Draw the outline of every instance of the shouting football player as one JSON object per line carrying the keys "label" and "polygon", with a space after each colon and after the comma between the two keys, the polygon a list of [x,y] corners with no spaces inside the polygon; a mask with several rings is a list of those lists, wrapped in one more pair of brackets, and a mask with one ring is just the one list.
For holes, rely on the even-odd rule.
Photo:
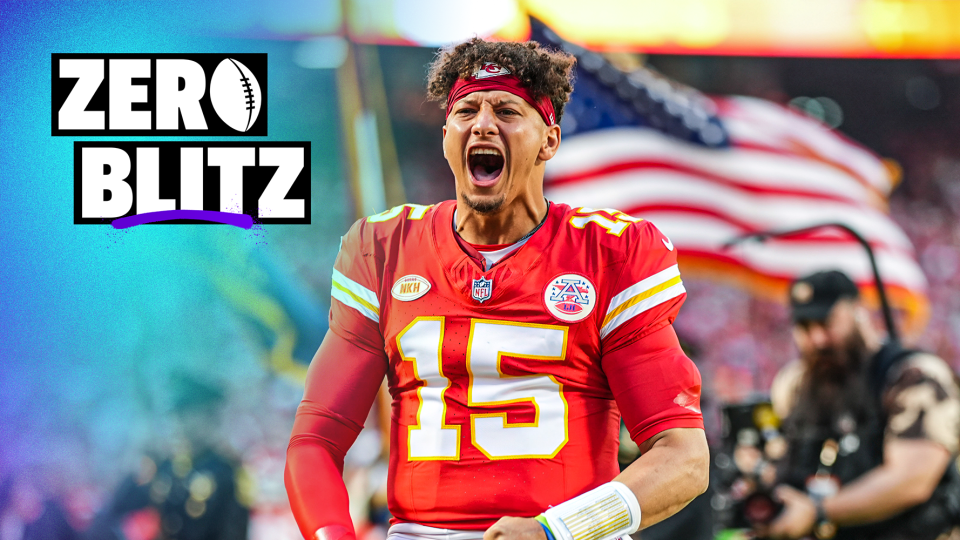
{"label": "shouting football player", "polygon": [[[544,200],[544,167],[561,145],[560,117],[571,90],[572,57],[529,43],[496,43],[475,39],[440,53],[430,69],[428,93],[447,109],[442,148],[456,179],[457,200],[429,206],[405,205],[356,222],[344,237],[334,268],[329,331],[311,364],[288,450],[285,484],[303,537],[320,540],[354,539],[342,475],[343,457],[360,431],[385,373],[392,398],[389,476],[390,540],[611,540],[667,518],[707,488],[709,459],[699,402],[701,380],[695,365],[682,353],[672,323],[685,297],[672,243],[651,223],[611,209],[574,208]],[[617,464],[618,432],[621,413],[643,455],[620,474]]]}

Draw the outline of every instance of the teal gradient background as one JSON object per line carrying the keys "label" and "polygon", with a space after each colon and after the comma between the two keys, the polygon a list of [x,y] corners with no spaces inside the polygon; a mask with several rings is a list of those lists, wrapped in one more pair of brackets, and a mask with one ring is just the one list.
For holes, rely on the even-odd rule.
{"label": "teal gradient background", "polygon": [[[173,373],[188,373],[224,386],[236,398],[229,401],[233,416],[256,424],[239,436],[282,445],[301,388],[264,367],[262,342],[210,283],[224,277],[242,281],[266,262],[288,275],[300,294],[321,308],[329,303],[329,274],[340,236],[352,218],[339,163],[338,118],[333,70],[299,68],[293,61],[294,41],[222,38],[266,8],[254,2],[21,1],[0,3],[0,134],[0,229],[2,308],[0,315],[0,474],[34,464],[56,465],[105,484],[122,473],[131,458],[169,431],[169,380]],[[311,141],[313,225],[271,225],[245,230],[224,225],[146,225],[118,231],[107,225],[73,225],[73,142],[97,138],[51,136],[51,57],[55,53],[268,53],[269,66],[269,141]],[[253,417],[266,400],[275,405],[281,422],[274,435],[263,432],[267,420]],[[315,326],[326,328],[323,310]]]}
{"label": "teal gradient background", "polygon": [[[336,34],[340,27],[342,0],[0,0],[0,299],[0,482],[22,473],[58,498],[87,489],[91,513],[138,465],[142,454],[169,452],[175,436],[173,379],[184,374],[218,385],[227,393],[221,441],[246,463],[258,462],[260,507],[288,508],[282,478],[284,454],[302,383],[269,363],[277,340],[273,307],[284,296],[299,317],[292,323],[308,356],[326,329],[331,270],[341,237],[355,214],[343,161],[336,74],[330,67],[307,69],[300,54],[311,36]],[[311,142],[312,225],[267,225],[245,230],[225,225],[143,225],[120,231],[105,225],[74,225],[74,141],[219,141],[218,137],[55,137],[51,135],[51,54],[267,53],[269,136],[231,139]],[[682,57],[651,59],[650,66],[708,93],[833,95],[846,109],[844,132],[904,164],[905,181],[892,203],[893,215],[913,239],[925,270],[944,268],[935,284],[934,325],[918,345],[940,352],[957,369],[960,346],[960,257],[953,232],[958,208],[949,199],[960,164],[955,147],[934,141],[954,141],[960,70],[945,62],[914,62]],[[718,403],[739,401],[767,388],[782,363],[795,356],[786,306],[751,296],[731,285],[684,278],[690,296],[676,325],[700,350],[705,395],[713,394],[707,421],[719,439]],[[408,201],[426,204],[454,196],[452,176],[439,147],[443,110],[423,98],[424,69],[436,49],[377,47]],[[943,86],[943,107],[931,110],[910,109],[902,86],[925,72]],[[250,538],[298,538],[295,526],[290,535],[254,535]],[[379,452],[379,442],[368,440],[362,446]],[[949,174],[934,171],[941,163],[950,164]]]}

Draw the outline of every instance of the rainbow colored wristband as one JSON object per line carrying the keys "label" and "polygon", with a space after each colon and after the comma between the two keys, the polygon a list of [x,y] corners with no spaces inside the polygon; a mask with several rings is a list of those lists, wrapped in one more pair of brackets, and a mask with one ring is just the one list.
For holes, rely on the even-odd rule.
{"label": "rainbow colored wristband", "polygon": [[540,524],[544,530],[547,538],[547,540],[555,540],[555,537],[547,522],[546,518],[542,514],[535,517],[535,518]]}

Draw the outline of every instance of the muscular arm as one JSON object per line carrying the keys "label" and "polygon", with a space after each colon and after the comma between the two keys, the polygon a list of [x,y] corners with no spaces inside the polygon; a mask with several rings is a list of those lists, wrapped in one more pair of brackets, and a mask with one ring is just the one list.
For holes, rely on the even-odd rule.
{"label": "muscular arm", "polygon": [[840,525],[857,524],[881,520],[928,500],[937,486],[957,449],[956,433],[960,422],[960,406],[957,388],[951,368],[939,358],[926,354],[914,354],[903,361],[894,371],[883,398],[888,415],[882,464],[841,489],[835,496],[827,498],[823,503],[826,515]]}
{"label": "muscular arm", "polygon": [[[702,425],[702,416],[699,410],[700,378],[695,366],[683,353],[672,327],[667,325],[633,344],[606,355],[603,360],[603,366],[631,436],[640,446],[642,455],[615,479],[632,489],[641,507],[641,528],[648,527],[674,514],[707,489],[709,477],[709,451]],[[660,431],[665,425],[670,428]]]}
{"label": "muscular arm", "polygon": [[287,455],[284,479],[292,510],[304,538],[324,540],[353,539],[355,533],[349,516],[347,492],[342,479],[344,455],[355,440],[370,409],[387,368],[385,354],[371,352],[357,346],[331,331],[327,333],[308,370],[304,397],[297,411]]}
{"label": "muscular arm", "polygon": [[934,441],[919,439],[890,439],[884,445],[884,463],[842,489],[836,495],[826,498],[823,502],[824,511],[829,519],[840,525],[852,525],[880,521],[929,499],[950,462],[950,453]]}
{"label": "muscular arm", "polygon": [[[826,517],[840,526],[870,523],[881,521],[928,500],[938,485],[956,450],[956,431],[960,421],[960,408],[957,389],[951,369],[937,357],[921,354],[910,357],[898,368],[883,397],[889,416],[882,464],[841,488],[837,494],[826,498],[822,503]],[[799,538],[807,535],[814,526],[816,512],[815,503],[805,493],[781,485],[776,492],[786,507],[771,525],[769,530],[771,538]]]}
{"label": "muscular arm", "polygon": [[[828,519],[841,526],[877,522],[891,517],[929,499],[950,462],[950,454],[945,448],[932,441],[917,439],[889,439],[884,448],[884,463],[841,489],[836,495],[823,499],[823,507]],[[780,486],[775,493],[785,503],[785,509],[771,525],[765,536],[777,539],[789,539],[805,537],[814,529],[816,518],[815,504],[807,494],[786,486]]]}
{"label": "muscular arm", "polygon": [[643,454],[629,466],[615,479],[629,487],[637,497],[641,510],[641,529],[648,527],[673,515],[706,490],[708,484],[709,452],[704,430],[697,428],[673,428],[654,436],[641,446]]}

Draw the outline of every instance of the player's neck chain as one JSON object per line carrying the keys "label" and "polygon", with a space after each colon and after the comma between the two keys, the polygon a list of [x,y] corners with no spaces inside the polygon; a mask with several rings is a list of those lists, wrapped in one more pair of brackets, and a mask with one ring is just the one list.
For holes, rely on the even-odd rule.
{"label": "player's neck chain", "polygon": [[[528,233],[510,245],[520,242],[522,242],[528,239],[540,229],[546,221],[547,217],[549,214],[551,202],[545,198],[547,205],[547,210],[541,222]],[[452,226],[454,233],[460,236],[456,228],[458,210],[455,210],[452,221]]]}
{"label": "player's neck chain", "polygon": [[520,239],[517,241],[524,241],[531,237],[535,233],[543,226],[546,221],[547,217],[549,214],[551,202],[545,199],[547,206],[547,210],[545,213],[544,217],[538,225]]}

